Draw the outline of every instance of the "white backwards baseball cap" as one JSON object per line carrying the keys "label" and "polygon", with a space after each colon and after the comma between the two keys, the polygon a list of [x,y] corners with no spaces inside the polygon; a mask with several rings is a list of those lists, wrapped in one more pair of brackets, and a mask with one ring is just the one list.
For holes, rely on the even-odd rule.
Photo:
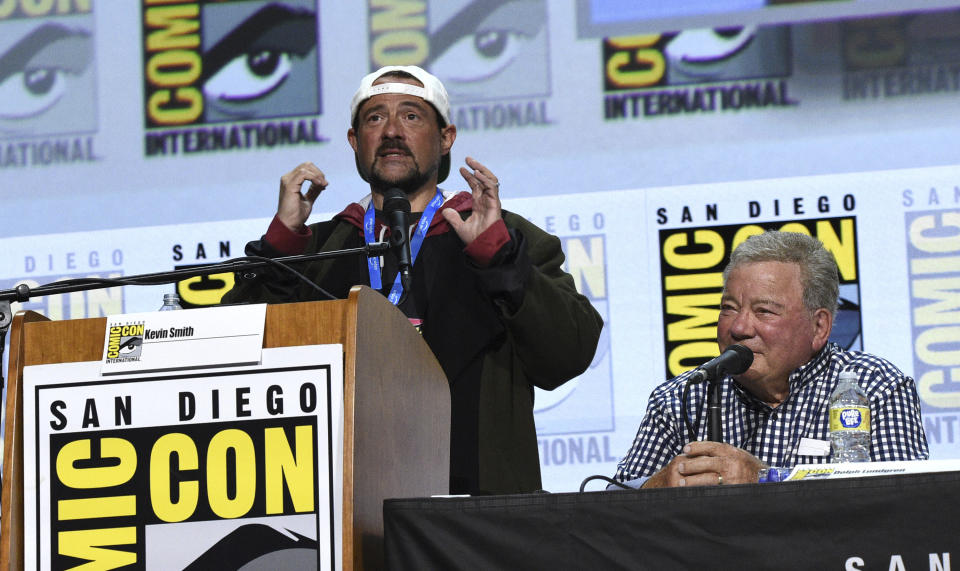
{"label": "white backwards baseball cap", "polygon": [[[361,105],[368,99],[376,95],[393,93],[410,95],[419,97],[429,103],[439,114],[444,126],[451,124],[450,107],[447,91],[440,80],[425,70],[417,66],[385,66],[365,76],[362,80],[351,101],[351,125],[355,124],[357,113]],[[395,82],[388,82],[374,85],[375,81],[386,74],[396,72],[410,75],[422,84],[422,87],[405,83]],[[441,158],[438,174],[438,183],[447,178],[450,168],[450,157],[449,153]]]}
{"label": "white backwards baseball cap", "polygon": [[[414,66],[385,66],[364,77],[351,102],[351,125],[356,118],[357,111],[363,102],[376,95],[390,93],[408,94],[422,98],[433,106],[439,113],[445,124],[451,124],[448,94],[440,80],[420,67]],[[390,82],[373,85],[375,81],[384,75],[392,72],[398,72],[407,74],[413,77],[421,83],[422,87],[405,83],[394,83]]]}

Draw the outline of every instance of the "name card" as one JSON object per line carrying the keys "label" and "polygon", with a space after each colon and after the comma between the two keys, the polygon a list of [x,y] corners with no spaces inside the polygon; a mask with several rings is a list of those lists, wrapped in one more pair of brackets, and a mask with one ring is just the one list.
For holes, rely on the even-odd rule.
{"label": "name card", "polygon": [[136,372],[165,371],[197,367],[212,367],[250,365],[260,363],[266,310],[266,304],[257,304],[191,309],[187,310],[122,314],[108,317],[100,375],[106,375]]}
{"label": "name card", "polygon": [[794,467],[790,474],[784,481],[792,480],[833,479],[901,474],[911,474],[935,472],[960,471],[960,460],[956,459],[943,460],[899,461],[850,463],[818,464],[801,464]]}

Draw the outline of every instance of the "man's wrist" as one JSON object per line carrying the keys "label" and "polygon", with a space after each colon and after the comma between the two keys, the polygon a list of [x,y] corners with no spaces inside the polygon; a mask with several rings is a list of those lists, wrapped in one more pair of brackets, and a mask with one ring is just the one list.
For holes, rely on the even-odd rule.
{"label": "man's wrist", "polygon": [[291,255],[303,253],[312,234],[311,230],[304,225],[301,232],[292,230],[275,215],[263,239],[269,244],[269,245],[279,252],[285,255]]}
{"label": "man's wrist", "polygon": [[468,257],[476,264],[481,267],[488,267],[491,263],[496,255],[511,239],[510,235],[502,218],[486,229],[471,242],[464,250]]}

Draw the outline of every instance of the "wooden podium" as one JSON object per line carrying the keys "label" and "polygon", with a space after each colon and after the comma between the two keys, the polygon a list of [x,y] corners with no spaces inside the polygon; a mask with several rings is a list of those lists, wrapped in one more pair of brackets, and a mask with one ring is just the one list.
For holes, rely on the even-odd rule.
{"label": "wooden podium", "polygon": [[[383,567],[383,499],[398,497],[423,497],[448,491],[450,402],[448,382],[430,349],[404,316],[381,295],[368,287],[356,286],[346,300],[271,305],[267,308],[263,347],[268,348],[339,343],[343,345],[344,401],[342,560],[343,569],[378,569]],[[51,321],[33,311],[17,313],[11,327],[0,531],[0,571],[24,568],[23,473],[23,399],[21,383],[24,366],[101,360],[107,318]]]}

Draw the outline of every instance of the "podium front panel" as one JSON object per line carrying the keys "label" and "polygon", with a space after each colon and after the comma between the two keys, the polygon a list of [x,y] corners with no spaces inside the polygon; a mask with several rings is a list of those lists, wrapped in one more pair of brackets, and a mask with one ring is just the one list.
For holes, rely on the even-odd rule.
{"label": "podium front panel", "polygon": [[70,568],[90,562],[107,567],[130,565],[143,569],[238,567],[256,561],[295,568],[310,560],[318,568],[339,569],[341,539],[343,400],[342,346],[326,345],[265,349],[261,366],[101,378],[98,362],[49,364],[24,369],[25,568]]}

